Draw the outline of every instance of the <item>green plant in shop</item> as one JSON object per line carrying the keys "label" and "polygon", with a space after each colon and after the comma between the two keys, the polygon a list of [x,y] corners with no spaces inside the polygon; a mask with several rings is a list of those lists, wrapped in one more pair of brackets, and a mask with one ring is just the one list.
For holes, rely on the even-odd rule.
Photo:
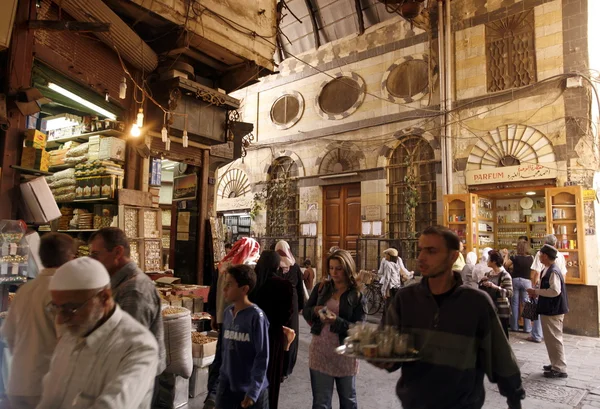
{"label": "green plant in shop", "polygon": [[416,209],[419,205],[419,195],[415,170],[415,166],[409,162],[407,157],[406,164],[406,173],[403,180],[405,185],[402,193],[404,201],[404,210],[407,221],[409,238],[414,238],[416,235]]}

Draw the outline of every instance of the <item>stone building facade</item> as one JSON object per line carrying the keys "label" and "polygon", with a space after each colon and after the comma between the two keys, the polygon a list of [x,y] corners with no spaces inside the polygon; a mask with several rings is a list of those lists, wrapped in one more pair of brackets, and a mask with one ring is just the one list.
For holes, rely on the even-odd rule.
{"label": "stone building facade", "polygon": [[[244,194],[217,195],[216,211],[253,208],[255,193],[264,191],[270,180],[286,177],[292,180],[290,195],[297,195],[296,206],[281,223],[292,225],[296,236],[313,233],[317,267],[330,247],[338,244],[357,253],[359,268],[377,269],[378,252],[393,244],[400,247],[407,264],[414,269],[414,232],[431,223],[444,223],[443,195],[472,192],[467,183],[467,172],[484,168],[493,161],[502,166],[533,164],[552,170],[554,186],[582,185],[585,189],[597,189],[598,175],[597,102],[593,93],[595,57],[591,22],[597,8],[591,0],[456,0],[451,2],[451,65],[443,63],[452,73],[452,109],[446,114],[449,127],[445,127],[441,91],[443,75],[440,69],[437,8],[425,10],[413,25],[399,16],[368,28],[362,35],[354,34],[285,60],[279,66],[279,73],[264,78],[258,83],[233,94],[243,102],[242,119],[255,125],[254,139],[246,157],[218,170],[217,189],[224,174],[237,168],[250,185]],[[595,233],[598,200],[586,206],[585,222],[587,233],[585,242],[587,273],[584,285],[568,285],[572,312],[565,325],[572,333],[599,336],[598,297],[600,273],[594,262],[598,255],[598,243]],[[253,219],[252,231],[257,235],[274,235],[268,209],[278,203],[266,203]],[[446,151],[451,153],[451,172],[444,170],[443,159]],[[273,171],[282,167],[290,171],[285,176]],[[596,307],[590,312],[590,299]]]}

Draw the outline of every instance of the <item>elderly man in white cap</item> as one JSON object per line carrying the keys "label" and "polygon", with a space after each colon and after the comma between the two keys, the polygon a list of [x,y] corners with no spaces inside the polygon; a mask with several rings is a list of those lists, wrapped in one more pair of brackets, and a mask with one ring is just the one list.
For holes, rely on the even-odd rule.
{"label": "elderly man in white cap", "polygon": [[64,325],[65,331],[55,350],[48,374],[44,377],[42,399],[37,409],[87,408],[142,409],[150,408],[156,371],[159,359],[157,342],[153,334],[115,304],[111,295],[110,278],[104,266],[94,259],[86,257],[68,262],[57,270],[50,283],[52,301],[47,308],[55,314],[57,324]]}

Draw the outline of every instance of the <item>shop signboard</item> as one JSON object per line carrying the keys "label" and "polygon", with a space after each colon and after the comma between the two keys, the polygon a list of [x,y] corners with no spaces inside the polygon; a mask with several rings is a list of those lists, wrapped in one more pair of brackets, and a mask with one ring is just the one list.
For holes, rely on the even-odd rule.
{"label": "shop signboard", "polygon": [[526,164],[524,165],[510,166],[506,167],[490,168],[475,170],[469,170],[465,171],[465,176],[467,185],[489,184],[511,182],[517,182],[544,179],[550,179],[558,177],[556,168],[546,166],[541,164]]}

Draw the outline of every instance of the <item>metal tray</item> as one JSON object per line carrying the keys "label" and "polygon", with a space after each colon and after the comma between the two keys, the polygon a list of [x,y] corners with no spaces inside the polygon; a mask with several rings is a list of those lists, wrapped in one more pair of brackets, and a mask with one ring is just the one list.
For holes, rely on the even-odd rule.
{"label": "metal tray", "polygon": [[335,352],[340,355],[346,356],[352,358],[374,362],[386,362],[393,363],[412,362],[417,361],[421,359],[418,353],[408,354],[403,356],[383,357],[370,358],[365,356],[361,354],[357,354],[353,352],[347,352],[346,346],[343,345],[336,348]]}

